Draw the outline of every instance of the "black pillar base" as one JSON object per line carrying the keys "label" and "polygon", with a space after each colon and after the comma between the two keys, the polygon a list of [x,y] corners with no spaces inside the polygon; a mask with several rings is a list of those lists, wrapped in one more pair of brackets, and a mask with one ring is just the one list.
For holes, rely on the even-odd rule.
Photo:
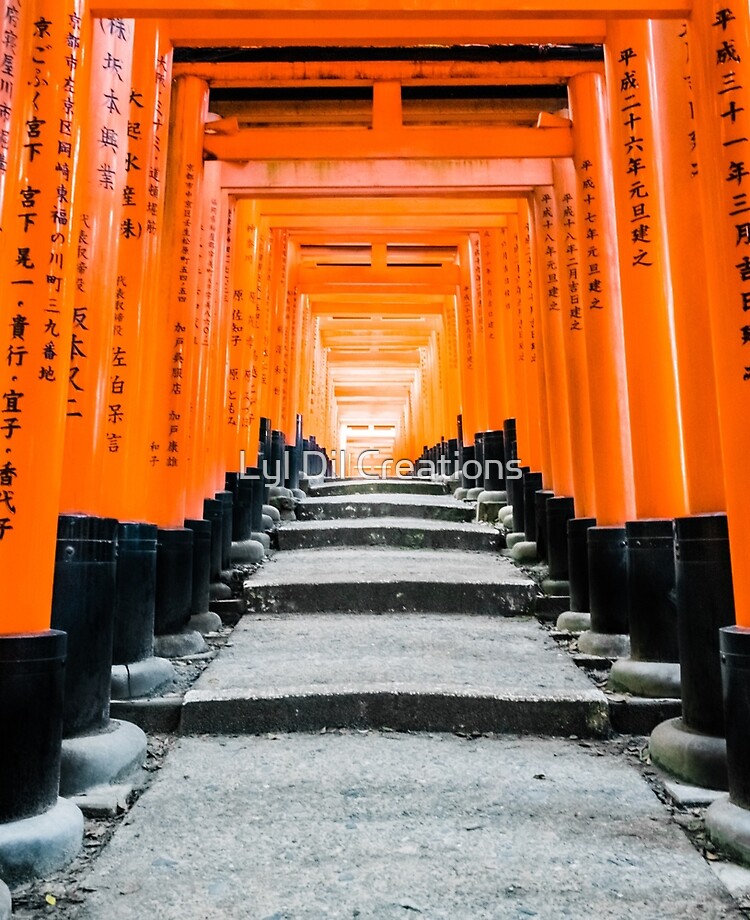
{"label": "black pillar base", "polygon": [[608,687],[613,690],[653,698],[680,698],[680,675],[676,617],[673,524],[672,519],[648,519],[626,523],[626,546],[628,577],[628,615],[631,645],[631,657],[617,661],[610,672]]}
{"label": "black pillar base", "polygon": [[[734,625],[735,618],[728,531],[726,515],[716,514],[677,518],[674,523],[676,604],[682,696],[682,719],[659,724],[651,736],[651,755],[654,762],[687,782],[719,789],[727,788],[725,725],[719,647],[719,629]],[[675,729],[674,721],[679,722],[679,734]]]}
{"label": "black pillar base", "polygon": [[596,518],[574,518],[567,521],[567,540],[570,610],[563,612],[558,618],[556,626],[559,630],[574,633],[584,632],[591,629],[591,619],[589,605],[588,530],[596,525]]}
{"label": "black pillar base", "polygon": [[156,588],[157,526],[152,524],[124,522],[119,524],[117,535],[117,562],[115,588],[114,631],[112,661],[114,665],[125,665],[147,659],[153,655],[153,644]]}
{"label": "black pillar base", "polygon": [[0,635],[0,720],[2,724],[4,753],[0,760],[0,824],[37,816],[52,808],[57,802],[59,784],[67,635],[58,629],[34,634]]}
{"label": "black pillar base", "polygon": [[537,554],[539,559],[543,561],[548,561],[548,531],[547,502],[555,497],[554,491],[542,489],[535,492],[534,497],[535,520],[536,532],[535,541],[537,545]]}
{"label": "black pillar base", "polygon": [[185,520],[185,528],[192,531],[193,537],[192,576],[192,585],[190,611],[192,616],[198,616],[209,612],[210,590],[211,550],[212,526],[211,521],[202,520]]}
{"label": "black pillar base", "polygon": [[223,505],[218,499],[204,499],[203,508],[203,519],[210,521],[212,527],[211,534],[210,579],[211,584],[219,582],[222,569],[223,514]]}
{"label": "black pillar base", "polygon": [[233,519],[233,496],[231,491],[225,490],[216,493],[216,500],[221,502],[223,514],[223,520],[221,550],[221,571],[225,571],[231,567],[231,551]]}
{"label": "black pillar base", "polygon": [[186,628],[191,614],[193,558],[193,532],[186,528],[159,528],[157,544],[157,567],[155,621],[155,632],[157,636],[179,633]]}
{"label": "black pillar base", "polygon": [[549,579],[553,581],[569,581],[568,544],[568,522],[575,517],[574,499],[570,497],[553,497],[547,500],[546,509],[547,539],[547,558],[549,566]]}
{"label": "black pillar base", "polygon": [[523,491],[524,517],[523,528],[527,541],[536,543],[537,537],[536,498],[536,492],[542,490],[543,486],[542,476],[541,472],[532,471],[525,474],[523,478]]}
{"label": "black pillar base", "polygon": [[64,700],[63,737],[70,737],[87,732],[101,730],[108,724],[114,624],[116,569],[116,544],[118,524],[117,520],[81,515],[61,515],[59,519],[52,606],[52,627],[68,633],[68,645]]}
{"label": "black pillar base", "polygon": [[629,650],[627,599],[627,564],[625,550],[626,529],[615,527],[594,527],[588,529],[589,592],[591,620],[591,629],[582,633],[579,642],[579,649],[586,654],[610,658],[618,658],[628,654]]}

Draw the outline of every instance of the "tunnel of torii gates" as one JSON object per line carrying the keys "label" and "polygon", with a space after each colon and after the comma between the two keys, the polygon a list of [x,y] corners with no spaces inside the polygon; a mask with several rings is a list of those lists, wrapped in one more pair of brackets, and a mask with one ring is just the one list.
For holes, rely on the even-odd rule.
{"label": "tunnel of torii gates", "polygon": [[[675,663],[678,632],[685,693],[692,657],[714,650],[698,698],[717,694],[720,626],[727,659],[747,654],[750,637],[750,198],[750,11],[738,0],[472,0],[459,9],[448,1],[311,0],[301,8],[270,0],[2,0],[0,94],[0,656],[4,721],[26,725],[52,708],[52,678],[22,664],[61,657],[53,626],[69,631],[67,686],[110,626],[88,623],[81,661],[74,616],[119,539],[121,561],[130,539],[152,545],[157,573],[152,599],[157,633],[182,630],[193,610],[170,578],[189,582],[190,552],[207,533],[201,522],[243,496],[241,474],[278,451],[325,448],[330,458],[368,450],[367,470],[381,468],[384,458],[422,460],[481,451],[482,433],[503,431],[503,456],[525,469],[535,490],[570,501],[568,517],[586,523],[592,636],[619,637],[628,630],[606,607],[620,604],[625,547],[659,550],[676,535],[677,603],[700,608],[649,652],[657,627],[631,622],[633,657]],[[27,756],[0,785],[1,822],[29,816],[18,783],[42,782]],[[65,697],[64,736],[101,728],[107,710],[81,717]],[[702,720],[683,703],[689,729],[723,736],[723,714]],[[730,752],[746,749],[745,710],[725,725]],[[31,807],[32,815],[50,806],[49,789]],[[536,494],[507,482],[515,501]],[[48,696],[34,709],[34,679]],[[732,801],[750,806],[740,780]],[[71,577],[75,562],[89,575]]]}

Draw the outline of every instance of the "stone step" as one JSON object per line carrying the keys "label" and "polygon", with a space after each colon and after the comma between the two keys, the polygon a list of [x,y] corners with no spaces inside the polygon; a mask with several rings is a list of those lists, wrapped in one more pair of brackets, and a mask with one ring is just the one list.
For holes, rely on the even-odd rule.
{"label": "stone step", "polygon": [[309,498],[300,503],[296,511],[298,520],[320,520],[395,517],[403,517],[454,522],[468,522],[474,519],[476,512],[475,507],[446,496],[416,495],[401,494],[392,496],[386,495],[367,495],[335,496],[327,498]]}
{"label": "stone step", "polygon": [[325,497],[346,496],[356,494],[368,495],[377,494],[384,494],[388,495],[397,494],[432,495],[446,496],[447,492],[442,483],[433,482],[427,479],[379,479],[372,479],[333,480],[310,488],[310,497]]}
{"label": "stone step", "polygon": [[739,920],[740,912],[710,866],[630,762],[603,743],[556,739],[346,732],[339,733],[179,739],[147,793],[140,798],[97,860],[88,862],[81,883],[85,903],[75,906],[76,920],[229,920],[286,920],[427,918],[434,920],[554,920],[599,917],[609,920]]}
{"label": "stone step", "polygon": [[506,559],[492,554],[437,550],[412,550],[370,547],[363,548],[297,550],[277,553],[245,583],[244,591],[249,611],[257,613],[338,611],[345,612],[442,612],[509,616],[528,613],[538,592],[537,586]]}
{"label": "stone step", "polygon": [[183,733],[254,733],[278,731],[318,731],[324,728],[388,728],[404,731],[520,732],[541,735],[599,736],[609,732],[608,701],[534,620],[478,616],[467,619],[448,615],[365,614],[349,617],[328,613],[299,616],[245,616],[233,634],[232,639],[185,696],[181,725]]}
{"label": "stone step", "polygon": [[342,546],[358,547],[373,546],[413,549],[448,549],[481,552],[499,551],[504,545],[504,540],[495,528],[469,523],[458,523],[402,518],[386,518],[366,519],[344,519],[325,521],[308,521],[284,524],[277,533],[279,550],[309,549]]}

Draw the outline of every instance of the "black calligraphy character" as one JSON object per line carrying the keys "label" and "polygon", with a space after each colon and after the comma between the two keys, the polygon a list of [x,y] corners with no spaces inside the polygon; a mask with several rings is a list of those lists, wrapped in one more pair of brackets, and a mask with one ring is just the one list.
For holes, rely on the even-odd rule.
{"label": "black calligraphy character", "polygon": [[0,469],[0,486],[13,486],[14,480],[17,476],[17,469],[12,465],[10,461],[7,461]]}
{"label": "black calligraphy character", "polygon": [[127,41],[128,36],[127,34],[125,21],[121,18],[114,18],[109,20],[109,34],[116,37],[119,40]]}
{"label": "black calligraphy character", "polygon": [[2,397],[5,401],[5,407],[2,411],[5,413],[10,413],[17,414],[22,413],[22,409],[19,403],[25,394],[17,392],[13,387],[12,389],[4,393]]}
{"label": "black calligraphy character", "polygon": [[109,92],[104,94],[105,105],[110,113],[115,113],[120,114],[120,111],[118,107],[119,97],[114,92],[114,90],[110,90]]}
{"label": "black calligraphy character", "polygon": [[726,181],[731,182],[735,181],[740,185],[741,185],[745,177],[750,176],[750,171],[745,170],[745,163],[743,160],[738,162],[730,162],[728,174]]}
{"label": "black calligraphy character", "polygon": [[716,55],[716,61],[717,65],[722,65],[728,63],[730,60],[739,63],[741,62],[741,58],[733,41],[729,41],[725,40],[717,50]]}
{"label": "black calligraphy character", "polygon": [[34,23],[36,37],[42,39],[40,38],[50,37],[49,28],[53,23],[42,16]]}
{"label": "black calligraphy character", "polygon": [[[27,317],[22,315],[20,313],[13,316],[10,324],[12,331],[12,338],[24,341],[26,328],[29,324]],[[22,306],[22,302],[18,302],[18,307]]]}
{"label": "black calligraphy character", "polygon": [[730,8],[724,8],[717,11],[715,20],[711,25],[721,27],[722,31],[726,31],[729,23],[737,19]]}
{"label": "black calligraphy character", "polygon": [[22,345],[15,348],[12,346],[8,346],[7,361],[8,366],[14,366],[19,367],[23,365],[23,359],[29,353]]}
{"label": "black calligraphy character", "polygon": [[108,415],[108,422],[114,425],[122,421],[124,416],[121,404],[108,405],[109,410]]}
{"label": "black calligraphy character", "polygon": [[0,431],[6,432],[5,437],[6,440],[10,440],[15,432],[21,429],[21,425],[18,423],[18,419],[15,417],[6,419],[4,424],[0,427]]}

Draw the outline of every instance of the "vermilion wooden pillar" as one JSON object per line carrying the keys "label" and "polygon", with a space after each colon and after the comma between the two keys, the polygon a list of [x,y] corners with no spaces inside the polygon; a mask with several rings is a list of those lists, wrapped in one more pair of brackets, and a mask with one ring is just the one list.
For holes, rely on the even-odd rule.
{"label": "vermilion wooden pillar", "polygon": [[[23,142],[22,101],[22,87],[27,80],[31,56],[32,30],[28,27],[32,4],[30,0],[3,0],[0,4],[0,21],[3,31],[2,49],[3,59],[2,79],[0,83],[0,214],[2,211],[5,191],[9,178],[15,171],[20,160]],[[0,254],[6,243],[4,234],[0,234]]]}
{"label": "vermilion wooden pillar", "polygon": [[585,518],[595,514],[594,485],[594,461],[592,444],[589,384],[586,341],[584,328],[587,318],[585,314],[582,287],[582,236],[585,232],[579,217],[576,194],[575,169],[572,160],[553,160],[554,187],[557,207],[560,280],[560,297],[563,308],[562,320],[566,378],[569,396],[568,404],[572,459],[572,477],[576,516]]}
{"label": "vermilion wooden pillar", "polygon": [[485,343],[488,398],[488,428],[493,429],[502,428],[503,420],[508,417],[507,402],[508,397],[504,374],[506,364],[503,351],[503,328],[502,323],[504,306],[502,280],[500,270],[500,243],[498,234],[486,229],[482,234],[481,241],[482,263],[484,267],[482,278],[484,310]]}
{"label": "vermilion wooden pillar", "polygon": [[691,58],[697,51],[691,48],[686,22],[654,21],[649,24],[654,93],[652,116],[659,174],[663,188],[673,295],[682,427],[684,447],[688,511],[694,514],[725,511],[725,500],[713,355],[711,337],[707,274],[703,267],[713,255],[707,249],[700,185],[699,146],[703,139],[698,136]]}
{"label": "vermilion wooden pillar", "polygon": [[0,575],[4,588],[1,633],[36,632],[49,628],[62,462],[75,285],[70,267],[75,263],[77,243],[71,232],[71,204],[75,197],[74,119],[86,101],[78,81],[79,49],[69,49],[68,35],[80,40],[84,21],[83,4],[73,0],[53,3],[37,0],[24,24],[27,34],[20,40],[34,46],[33,81],[41,83],[18,92],[15,101],[23,128],[18,161],[6,178],[2,219],[4,242],[0,258],[0,333],[3,359],[0,363]]}
{"label": "vermilion wooden pillar", "polygon": [[536,248],[541,306],[540,310],[549,435],[549,447],[551,459],[551,481],[548,485],[558,496],[573,495],[573,475],[569,420],[568,395],[563,338],[563,310],[561,290],[561,242],[558,236],[558,221],[554,190],[552,186],[536,189],[534,196],[534,215],[533,230]]}
{"label": "vermilion wooden pillar", "polygon": [[170,155],[166,178],[166,200],[161,258],[159,347],[152,378],[154,393],[150,438],[151,447],[149,484],[158,514],[155,522],[164,527],[181,527],[186,515],[192,384],[196,353],[194,330],[199,240],[203,134],[208,98],[208,88],[204,81],[193,77],[179,77],[174,84],[169,139]]}
{"label": "vermilion wooden pillar", "polygon": [[528,429],[524,442],[524,426],[519,429],[518,455],[521,462],[532,470],[548,469],[550,465],[543,460],[543,451],[548,451],[549,439],[547,433],[546,390],[540,384],[540,356],[538,352],[538,306],[532,250],[530,216],[528,202],[519,202],[519,234],[521,279],[522,339],[518,347],[523,349],[524,383],[523,387],[526,394]]}
{"label": "vermilion wooden pillar", "polygon": [[653,103],[648,66],[650,48],[647,22],[610,22],[606,45],[606,64],[610,123],[614,155],[612,162],[616,205],[627,378],[634,471],[636,513],[639,518],[671,518],[687,510],[676,371],[676,351],[672,322],[672,290],[670,282],[665,217],[659,191],[656,143],[650,120]]}
{"label": "vermilion wooden pillar", "polygon": [[140,221],[136,218],[135,189],[126,182],[133,159],[128,159],[128,129],[133,49],[133,20],[95,19],[92,24],[86,113],[81,121],[80,150],[75,169],[80,173],[71,228],[77,245],[74,275],[75,290],[66,436],[60,510],[64,513],[102,514],[111,483],[105,483],[103,473],[105,453],[121,444],[121,429],[126,429],[131,420],[125,416],[119,390],[125,379],[117,373],[127,365],[128,357],[119,341],[121,328],[114,321],[117,305],[118,250],[120,239],[141,235],[147,231],[143,221],[145,202],[141,201]]}
{"label": "vermilion wooden pillar", "polygon": [[186,517],[193,520],[202,520],[204,500],[215,492],[213,481],[214,454],[221,448],[211,436],[212,397],[217,376],[225,374],[225,356],[221,350],[219,279],[217,240],[219,233],[221,163],[209,162],[204,165],[202,196],[197,203],[201,216],[201,229],[202,245],[200,250],[198,295],[194,311],[193,324],[194,345],[196,352],[192,386],[189,466],[187,486]]}
{"label": "vermilion wooden pillar", "polygon": [[524,287],[524,272],[528,270],[528,265],[523,265],[528,253],[520,237],[525,232],[518,215],[509,215],[508,223],[510,267],[509,288],[509,307],[506,313],[507,322],[505,334],[506,360],[512,373],[515,398],[514,406],[506,413],[505,418],[516,418],[517,441],[523,446],[528,445],[531,439],[531,426],[539,422],[535,417],[532,421],[530,406],[534,401],[526,386],[526,355],[524,345],[524,316],[526,305]]}
{"label": "vermilion wooden pillar", "polygon": [[576,191],[580,226],[581,287],[588,372],[590,381],[589,406],[591,421],[596,518],[600,526],[621,526],[635,515],[630,429],[618,261],[617,234],[614,218],[614,197],[611,167],[611,143],[607,128],[607,112],[604,81],[600,75],[592,73],[575,76],[570,82],[570,100],[575,142]]}
{"label": "vermilion wooden pillar", "polygon": [[748,732],[750,716],[747,678],[750,647],[750,576],[746,562],[750,548],[750,520],[746,479],[750,432],[747,422],[750,409],[750,206],[748,202],[750,151],[750,14],[747,5],[700,0],[694,4],[690,34],[697,88],[696,98],[698,154],[706,235],[711,245],[707,262],[710,309],[728,523],[736,626],[727,626],[719,633],[729,798],[715,803],[705,815],[710,837],[726,851],[746,864],[750,859],[746,830],[750,806]]}
{"label": "vermilion wooden pillar", "polygon": [[515,269],[515,262],[513,256],[513,249],[515,245],[515,235],[509,226],[498,231],[496,241],[498,247],[496,267],[498,275],[499,298],[500,304],[498,312],[498,333],[500,348],[498,359],[500,363],[504,391],[503,415],[497,427],[501,427],[506,418],[518,418],[519,389],[516,374],[516,365],[513,347],[513,293]]}
{"label": "vermilion wooden pillar", "polygon": [[241,451],[245,451],[249,466],[255,465],[257,448],[250,443],[249,436],[251,421],[252,379],[257,370],[253,355],[253,346],[258,333],[256,326],[258,234],[255,202],[241,198],[236,204],[232,220],[230,249],[230,285],[231,314],[228,323],[228,379],[224,415],[226,439],[225,454],[225,469],[232,472],[239,469]]}
{"label": "vermilion wooden pillar", "polygon": [[472,299],[472,311],[474,335],[474,367],[477,432],[487,429],[488,409],[487,358],[485,331],[485,312],[483,276],[486,269],[482,260],[481,239],[479,233],[471,233],[469,237]]}
{"label": "vermilion wooden pillar", "polygon": [[477,409],[477,394],[478,378],[477,371],[475,333],[473,318],[473,301],[471,247],[468,242],[461,247],[462,277],[457,303],[457,342],[461,405],[461,413],[463,417],[463,436],[464,446],[473,445],[474,433],[479,430],[479,413]]}
{"label": "vermilion wooden pillar", "polygon": [[151,453],[147,427],[154,392],[151,383],[157,342],[163,332],[157,320],[159,301],[154,278],[159,272],[164,195],[171,74],[172,47],[159,25],[146,20],[135,23],[132,83],[127,104],[127,151],[124,185],[120,190],[123,205],[118,232],[118,263],[113,302],[114,309],[111,346],[102,372],[109,404],[120,409],[107,412],[100,436],[106,441],[101,473],[107,486],[103,499],[102,512],[123,521],[151,521],[156,519],[146,487]]}

